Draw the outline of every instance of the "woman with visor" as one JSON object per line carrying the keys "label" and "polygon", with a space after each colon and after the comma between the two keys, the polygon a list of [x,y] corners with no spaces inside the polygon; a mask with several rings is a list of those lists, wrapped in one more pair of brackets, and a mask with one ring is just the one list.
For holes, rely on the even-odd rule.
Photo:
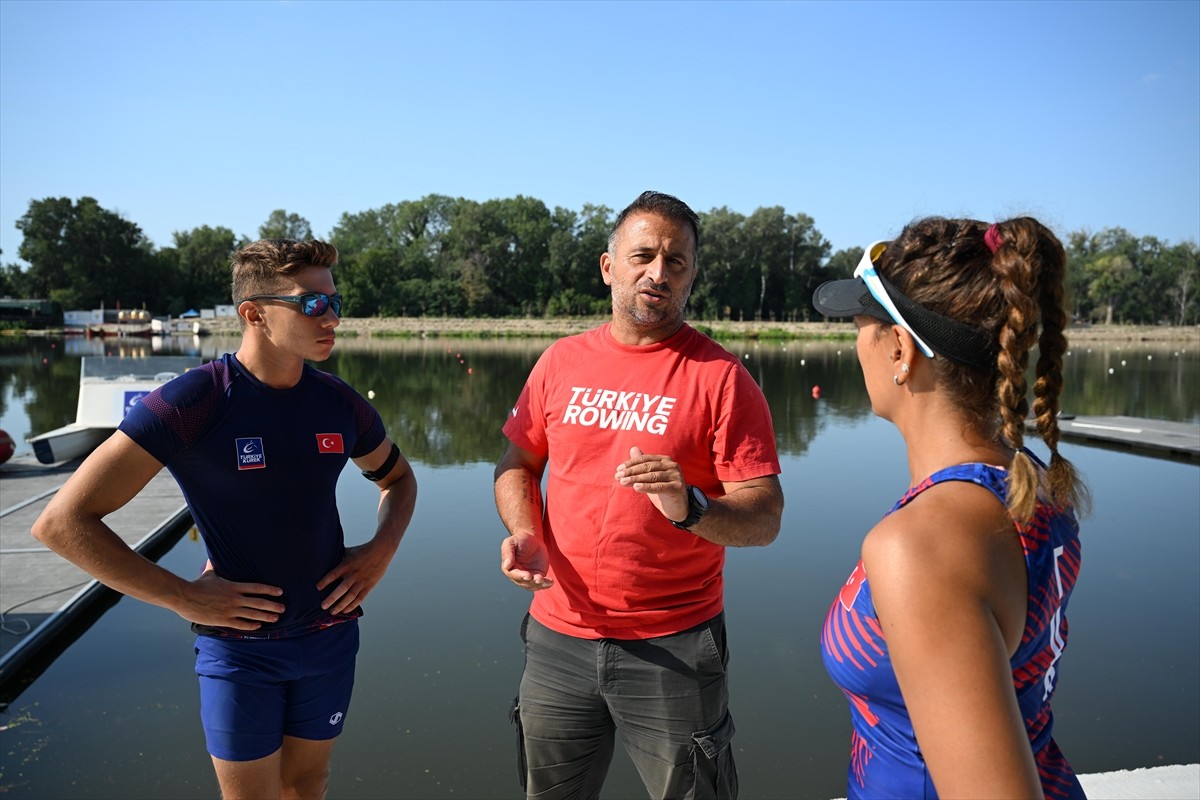
{"label": "woman with visor", "polygon": [[[1059,454],[1057,421],[1067,318],[1063,302],[1066,261],[1061,243],[1044,225],[1028,217],[998,223],[932,218],[910,223],[895,240],[868,246],[853,279],[823,283],[813,296],[814,307],[827,317],[852,317],[858,330],[857,352],[874,413],[896,424],[906,444],[910,488],[866,535],[859,562],[834,601],[822,630],[822,651],[827,670],[849,700],[853,725],[848,797],[1084,797],[1079,782],[1052,737],[1051,701],[1067,636],[1065,612],[1081,563],[1075,510],[1087,506],[1087,490],[1071,464]],[[1032,408],[1038,434],[1049,450],[1048,467],[1023,445],[1028,409],[1026,367],[1035,344],[1038,349]]]}

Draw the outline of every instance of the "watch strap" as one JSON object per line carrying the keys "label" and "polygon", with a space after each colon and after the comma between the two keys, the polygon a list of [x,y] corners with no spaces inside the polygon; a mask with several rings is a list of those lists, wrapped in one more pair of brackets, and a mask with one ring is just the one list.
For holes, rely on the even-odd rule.
{"label": "watch strap", "polygon": [[707,511],[707,507],[700,504],[696,497],[696,492],[704,493],[696,487],[687,484],[686,489],[688,500],[688,514],[683,520],[679,521],[671,520],[671,524],[676,528],[687,531],[699,521]]}

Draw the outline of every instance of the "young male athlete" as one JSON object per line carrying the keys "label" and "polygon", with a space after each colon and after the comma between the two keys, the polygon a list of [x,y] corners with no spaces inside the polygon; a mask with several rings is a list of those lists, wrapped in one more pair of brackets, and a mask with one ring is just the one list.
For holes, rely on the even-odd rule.
{"label": "young male athlete", "polygon": [[[772,422],[763,393],[737,358],[683,321],[683,311],[697,273],[698,217],[685,203],[669,195],[646,191],[619,215],[599,265],[613,298],[613,320],[593,331],[556,341],[536,363],[503,431],[511,442],[495,471],[495,495],[500,516],[511,535],[502,542],[501,570],[513,583],[535,593],[522,628],[526,661],[514,715],[521,732],[520,770],[527,796],[541,799],[598,797],[611,759],[617,729],[652,798],[736,798],[738,786],[731,743],[734,727],[728,708],[722,571],[726,546],[767,545],[778,535],[783,504]],[[544,509],[540,478],[550,468]]]}
{"label": "young male athlete", "polygon": [[[338,251],[320,241],[262,240],[240,249],[232,259],[232,290],[243,331],[239,349],[167,383],[135,405],[116,432],[84,461],[35,523],[32,535],[115,590],[171,610],[194,624],[203,727],[223,798],[319,798],[325,795],[333,742],[345,723],[353,682],[361,604],[384,575],[413,513],[417,488],[409,463],[386,434],[376,409],[344,382],[305,363],[326,360],[334,344],[341,303],[331,273]],[[138,555],[104,523],[104,517],[129,502],[165,465],[177,480],[208,550],[209,564],[198,579],[187,581]],[[381,489],[377,530],[366,544],[346,548],[335,499],[336,484],[349,458]]]}

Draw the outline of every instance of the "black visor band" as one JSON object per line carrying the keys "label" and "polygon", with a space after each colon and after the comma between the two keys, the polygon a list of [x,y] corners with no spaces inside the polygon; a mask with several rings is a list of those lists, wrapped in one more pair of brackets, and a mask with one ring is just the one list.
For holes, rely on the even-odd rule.
{"label": "black visor band", "polygon": [[[929,310],[908,298],[883,276],[879,275],[881,281],[893,301],[916,331],[939,354],[953,361],[978,368],[987,369],[995,366],[997,350],[990,336],[985,332]],[[871,298],[872,303],[891,321],[880,305]],[[863,291],[869,296],[869,292],[863,284]]]}
{"label": "black visor band", "polygon": [[[985,370],[995,366],[998,350],[990,335],[983,331],[931,311],[911,300],[880,274],[879,279],[888,295],[911,327],[937,354],[964,365]],[[814,306],[824,315],[834,317],[850,317],[858,315],[868,315],[890,324],[896,324],[889,312],[874,298],[861,277],[827,282],[819,287],[814,295]]]}

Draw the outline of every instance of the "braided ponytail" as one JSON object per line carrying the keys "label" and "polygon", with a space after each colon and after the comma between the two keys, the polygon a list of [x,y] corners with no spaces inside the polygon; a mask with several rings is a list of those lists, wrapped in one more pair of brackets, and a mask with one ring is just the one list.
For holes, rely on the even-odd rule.
{"label": "braided ponytail", "polygon": [[1037,338],[1037,305],[1033,299],[1038,277],[1028,256],[1032,243],[1027,226],[1015,221],[991,227],[992,243],[997,245],[990,267],[1000,280],[1000,291],[1007,312],[999,330],[997,367],[999,374],[996,387],[998,405],[1001,416],[1003,437],[1016,452],[1010,469],[1008,499],[1009,511],[1018,519],[1024,521],[1032,517],[1036,501],[1039,480],[1035,466],[1022,449],[1024,441],[1024,425],[1028,412],[1026,374],[1029,352]]}
{"label": "braided ponytail", "polygon": [[[1068,319],[1062,303],[1067,261],[1060,241],[1034,218],[1019,218],[990,227],[988,246],[996,244],[991,267],[1000,278],[1008,315],[1000,330],[997,393],[1004,437],[1016,451],[1010,472],[1008,506],[1014,517],[1025,522],[1033,515],[1040,483],[1036,468],[1023,450],[1024,424],[1028,411],[1025,376],[1029,351],[1037,340],[1039,352],[1035,373],[1033,412],[1038,433],[1052,453],[1044,487],[1052,504],[1073,504],[1081,514],[1091,505],[1087,490],[1072,464],[1059,453],[1058,401],[1063,386],[1062,359],[1068,345],[1064,332]],[[1041,335],[1036,334],[1040,317]]]}

